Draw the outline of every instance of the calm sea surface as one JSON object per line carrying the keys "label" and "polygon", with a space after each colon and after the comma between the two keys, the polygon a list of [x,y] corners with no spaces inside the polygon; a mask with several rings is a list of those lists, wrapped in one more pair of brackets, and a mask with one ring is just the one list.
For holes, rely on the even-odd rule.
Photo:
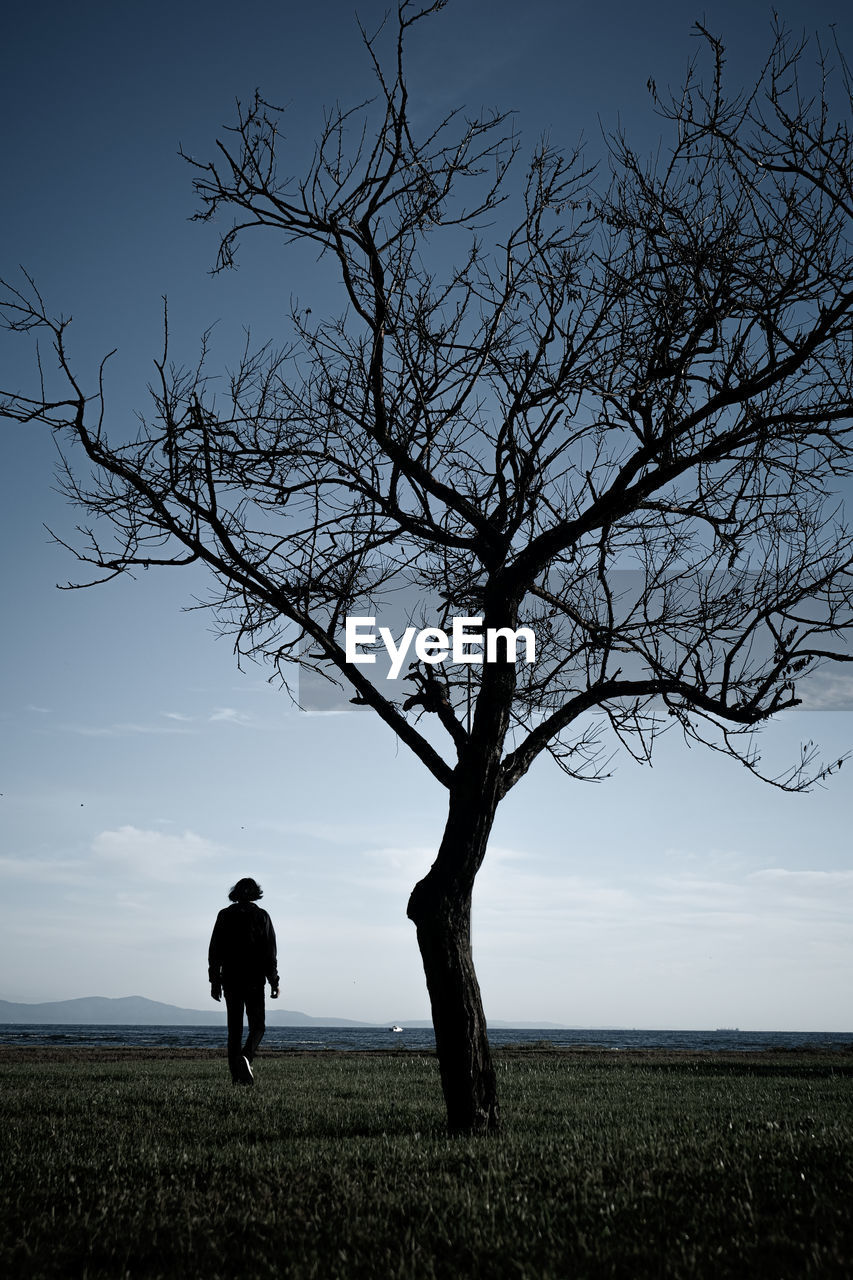
{"label": "calm sea surface", "polygon": [[[766,1049],[841,1048],[853,1045],[853,1033],[752,1032],[729,1029],[706,1031],[505,1029],[490,1029],[490,1041],[495,1047],[531,1044],[567,1048],[584,1046],[612,1050],[659,1048],[672,1050],[751,1051]],[[222,1048],[225,1041],[225,1025],[199,1026],[31,1024],[0,1024],[0,1044],[111,1047],[139,1047],[150,1046]],[[263,1046],[266,1050],[323,1050],[434,1049],[433,1029],[416,1028],[395,1033],[385,1028],[272,1027],[266,1029]]]}

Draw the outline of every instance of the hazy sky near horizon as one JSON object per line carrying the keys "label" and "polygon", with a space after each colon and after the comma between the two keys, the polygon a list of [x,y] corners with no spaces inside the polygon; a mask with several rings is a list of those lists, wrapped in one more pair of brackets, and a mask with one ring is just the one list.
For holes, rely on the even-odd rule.
{"label": "hazy sky near horizon", "polygon": [[[205,591],[202,574],[156,571],[87,591],[56,591],[78,568],[43,528],[69,535],[75,520],[53,488],[54,449],[43,428],[0,425],[0,568],[4,606],[0,778],[0,998],[22,1001],[136,994],[188,1007],[207,1007],[206,950],[213,919],[237,877],[257,876],[280,937],[282,1007],[369,1021],[427,1017],[428,1004],[413,927],[404,916],[409,890],[433,860],[443,826],[445,792],[370,713],[304,716],[252,666],[238,672],[228,639],[214,639],[207,613],[183,609]],[[212,363],[231,364],[244,327],[282,341],[291,296],[316,309],[330,304],[329,281],[308,253],[268,253],[268,241],[245,238],[239,271],[211,278],[217,229],[188,222],[197,205],[179,148],[206,161],[235,107],[256,89],[288,109],[286,132],[298,174],[318,133],[324,104],[359,102],[373,90],[351,3],[119,4],[85,4],[34,3],[5,16],[6,67],[0,89],[0,277],[26,265],[54,310],[73,314],[72,355],[90,383],[100,356],[117,346],[106,390],[117,432],[141,409],[161,346],[162,296],[167,293],[175,348],[192,360],[201,332],[215,321]],[[475,895],[474,946],[487,1017],[597,1025],[849,1031],[853,943],[850,762],[824,789],[793,797],[761,784],[734,762],[683,744],[673,733],[660,742],[652,770],[618,756],[615,776],[600,785],[573,784],[542,758],[502,805]],[[547,132],[566,147],[622,124],[641,150],[653,148],[660,131],[645,84],[678,85],[696,42],[690,26],[698,18],[728,41],[731,76],[744,82],[760,65],[771,41],[770,6],[747,2],[574,4],[547,0],[453,0],[411,42],[409,65],[415,123],[453,106],[514,108],[525,145]],[[832,760],[853,747],[853,710],[795,711],[763,733],[765,761],[783,766],[810,739]],[[842,47],[853,53],[853,21],[841,0],[775,5],[796,31],[835,28]],[[0,388],[32,386],[32,354],[26,342],[0,335]],[[385,0],[362,0],[357,9],[370,29],[385,11]]]}

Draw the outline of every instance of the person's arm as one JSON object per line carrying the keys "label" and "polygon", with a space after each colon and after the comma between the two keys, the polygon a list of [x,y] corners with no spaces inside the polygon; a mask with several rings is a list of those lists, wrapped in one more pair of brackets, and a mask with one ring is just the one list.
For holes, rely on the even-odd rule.
{"label": "person's arm", "polygon": [[271,988],[270,994],[272,999],[278,999],[280,987],[277,965],[277,944],[275,932],[271,919],[268,914],[266,918],[265,941],[265,964],[266,976]]}
{"label": "person's arm", "polygon": [[221,1001],[222,989],[222,957],[221,953],[222,933],[219,915],[217,917],[210,940],[208,955],[208,973],[212,998],[217,1001]]}

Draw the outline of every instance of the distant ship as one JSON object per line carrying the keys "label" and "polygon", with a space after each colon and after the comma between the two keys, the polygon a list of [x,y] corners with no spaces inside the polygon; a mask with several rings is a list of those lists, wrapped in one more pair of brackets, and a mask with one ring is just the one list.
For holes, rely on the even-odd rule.
{"label": "distant ship", "polygon": [[401,1033],[404,1029],[400,1026],[395,1024],[389,1030],[394,1033]]}

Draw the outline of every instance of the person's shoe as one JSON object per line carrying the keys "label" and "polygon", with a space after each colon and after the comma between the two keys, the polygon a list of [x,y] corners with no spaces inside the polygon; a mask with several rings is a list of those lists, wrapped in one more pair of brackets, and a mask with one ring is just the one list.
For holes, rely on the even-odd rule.
{"label": "person's shoe", "polygon": [[252,1086],[254,1083],[254,1079],[251,1065],[247,1057],[243,1056],[242,1060],[243,1064],[243,1075],[240,1081],[243,1085]]}

